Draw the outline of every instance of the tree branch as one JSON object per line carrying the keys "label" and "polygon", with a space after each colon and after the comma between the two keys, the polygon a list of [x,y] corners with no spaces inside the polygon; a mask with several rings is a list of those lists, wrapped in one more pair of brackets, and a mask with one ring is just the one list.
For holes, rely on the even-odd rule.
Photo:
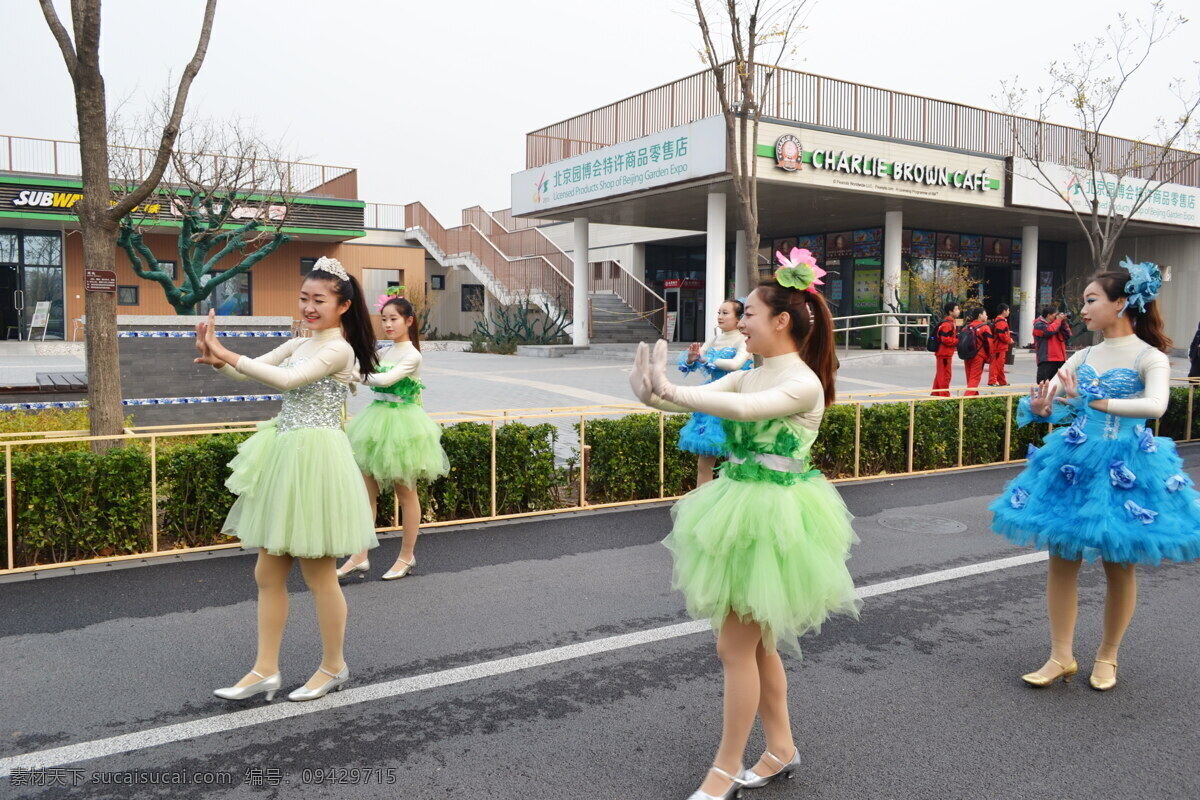
{"label": "tree branch", "polygon": [[76,74],[77,56],[69,34],[61,22],[51,0],[38,0],[48,25],[62,53],[69,74],[74,82]]}
{"label": "tree branch", "polygon": [[191,86],[204,60],[209,42],[216,10],[217,0],[207,0],[197,48],[182,74],[168,122],[164,128],[154,163],[149,173],[135,189],[119,201],[109,212],[112,217],[120,219],[137,206],[158,186],[161,181],[180,130],[186,100]]}

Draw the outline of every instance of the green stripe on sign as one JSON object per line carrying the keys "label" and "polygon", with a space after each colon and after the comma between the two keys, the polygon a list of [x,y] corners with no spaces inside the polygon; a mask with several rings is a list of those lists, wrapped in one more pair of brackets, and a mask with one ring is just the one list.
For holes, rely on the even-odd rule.
{"label": "green stripe on sign", "polygon": [[756,150],[757,156],[764,157],[775,158],[775,148],[771,145],[758,144]]}

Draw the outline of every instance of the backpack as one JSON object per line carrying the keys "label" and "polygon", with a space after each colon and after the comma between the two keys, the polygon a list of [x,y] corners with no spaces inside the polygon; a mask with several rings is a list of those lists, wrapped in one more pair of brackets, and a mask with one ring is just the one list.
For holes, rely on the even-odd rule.
{"label": "backpack", "polygon": [[927,339],[927,351],[933,353],[937,353],[940,343],[937,332],[937,328],[933,328]]}
{"label": "backpack", "polygon": [[960,359],[968,361],[976,357],[979,351],[979,342],[974,328],[967,326],[959,333],[957,345],[957,352]]}

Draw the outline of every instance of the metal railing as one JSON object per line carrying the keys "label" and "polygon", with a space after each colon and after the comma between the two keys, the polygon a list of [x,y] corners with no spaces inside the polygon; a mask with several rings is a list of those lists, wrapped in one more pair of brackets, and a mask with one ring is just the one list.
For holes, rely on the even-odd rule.
{"label": "metal railing", "polygon": [[[118,437],[93,437],[77,431],[2,434],[0,440],[4,453],[4,495],[6,556],[1,574],[61,568],[241,547],[235,542],[184,548],[161,548],[159,466],[164,440],[254,431],[256,423],[232,423],[223,425],[185,425],[130,428]],[[490,431],[488,515],[423,523],[425,528],[540,516],[591,509],[632,506],[678,499],[666,492],[667,460],[665,421],[668,414],[634,404],[514,410],[489,410],[431,415],[443,426],[466,421],[485,424]],[[14,497],[19,494],[13,467],[14,449],[89,443],[99,438],[147,448],[149,459],[149,550],[59,563],[16,566],[17,533],[14,521]],[[838,407],[852,408],[841,416],[853,416],[852,451],[834,453],[839,467],[831,478],[840,483],[885,476],[917,475],[1024,462],[1024,458],[1013,458],[1016,406],[1023,392],[1017,391],[975,397],[939,398],[917,397],[882,397],[842,400],[825,412],[827,422]],[[576,428],[578,439],[573,466],[555,507],[516,513],[501,513],[498,498],[497,433],[504,424],[533,421],[547,421]],[[644,497],[624,501],[589,502],[589,420],[647,413],[657,415],[657,490]],[[904,449],[893,454],[896,469],[887,469],[887,462],[868,452],[864,461],[864,432],[878,436],[878,431],[864,429],[863,418],[878,406],[900,407],[907,420]],[[971,461],[965,451],[971,403],[989,403],[1004,399],[1002,446],[990,455],[1001,457]],[[917,442],[918,415],[952,403],[955,427],[933,426],[944,438],[934,442]],[[1177,442],[1198,442],[1196,396],[1200,381],[1175,378],[1174,383],[1187,389],[1182,433]],[[937,460],[947,466],[925,469],[915,469],[918,455],[928,462],[925,446],[939,454]],[[378,528],[379,533],[400,530],[398,507],[393,507],[392,525]],[[851,434],[843,428],[840,440],[849,444]],[[1154,420],[1154,433],[1160,433],[1162,420]],[[210,520],[216,531],[223,520]],[[1000,439],[998,427],[989,434]],[[818,443],[829,434],[824,429]],[[895,441],[887,444],[894,451]]]}
{"label": "metal railing", "polygon": [[[768,87],[764,84],[766,66],[760,65],[758,95],[763,117],[890,138],[921,144],[960,149],[1004,158],[1034,151],[1047,163],[1081,164],[1089,135],[1075,128],[779,67]],[[526,139],[526,168],[533,168],[722,113],[713,74],[708,69],[528,133]],[[1118,166],[1146,162],[1145,168],[1132,170],[1134,177],[1149,177],[1155,158],[1133,158],[1146,150],[1147,144],[1103,134],[1099,139],[1098,164]],[[1200,163],[1186,151],[1178,151],[1182,170],[1172,181],[1200,187]],[[733,62],[724,65],[728,85],[734,85]]]}
{"label": "metal railing", "polygon": [[[929,314],[916,313],[875,312],[867,314],[833,317],[835,340],[838,334],[844,334],[844,348],[848,352],[851,338],[850,333],[856,331],[880,329],[880,350],[884,350],[888,329],[899,329],[902,342],[900,350],[908,350],[909,328],[926,328],[925,336],[928,337],[932,331],[932,322]],[[851,326],[849,322],[863,319],[873,319],[878,321],[867,324]],[[838,328],[838,322],[845,322],[844,326]]]}
{"label": "metal railing", "polygon": [[666,323],[667,305],[664,298],[627,270],[617,261],[592,263],[589,275],[589,293],[612,292],[634,311],[634,319],[646,319],[662,336]]}
{"label": "metal railing", "polygon": [[[60,176],[79,177],[82,173],[78,141],[0,135],[0,172],[13,172]],[[248,179],[256,185],[273,186],[279,183],[281,175],[287,175],[284,187],[293,192],[304,194],[321,194],[319,190],[355,172],[355,168],[299,162],[259,159],[263,169],[269,171],[260,183],[253,175]],[[158,152],[154,149],[113,145],[110,149],[110,161],[115,164],[120,163],[134,169],[139,180],[150,171]],[[173,164],[169,163],[162,181],[168,184],[179,183]],[[228,154],[189,154],[195,158],[210,158],[216,161],[230,157]],[[330,192],[331,196],[343,197],[356,196],[356,191],[350,195],[340,192]]]}

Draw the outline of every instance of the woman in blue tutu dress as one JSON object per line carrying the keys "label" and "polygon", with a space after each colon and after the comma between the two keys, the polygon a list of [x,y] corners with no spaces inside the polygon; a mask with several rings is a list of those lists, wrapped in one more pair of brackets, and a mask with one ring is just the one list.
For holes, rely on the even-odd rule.
{"label": "woman in blue tutu dress", "polygon": [[341,422],[350,384],[375,365],[374,336],[361,288],[336,259],[320,258],[301,286],[299,308],[305,327],[313,332],[310,338],[295,338],[257,359],[230,352],[214,334],[215,315],[197,326],[198,363],[209,363],[231,378],[257,380],[283,392],[282,411],[239,446],[226,486],[238,496],[227,517],[223,532],[239,537],[243,547],[260,549],[254,575],[258,586],[258,649],[254,668],[235,684],[215,691],[223,699],[243,700],[264,692],[269,702],[280,688],[279,653],[288,611],[287,577],[294,562],[299,561],[304,579],[313,594],[323,646],[321,665],[304,686],[289,694],[289,700],[313,700],[347,683],[350,674],[343,655],[347,608],[336,574],[336,559],[377,545],[369,502]]}
{"label": "woman in blue tutu dress", "polygon": [[[710,383],[734,371],[753,368],[751,357],[746,347],[745,337],[737,328],[744,309],[743,303],[735,299],[728,299],[719,306],[717,317],[717,329],[713,337],[703,344],[693,343],[679,359],[679,368],[685,375],[702,369]],[[681,451],[697,454],[697,487],[712,479],[717,457],[726,453],[725,435],[719,418],[696,411],[680,431],[678,446]]]}
{"label": "woman in blue tutu dress", "polygon": [[[834,487],[810,466],[809,455],[826,407],[834,398],[834,355],[832,318],[822,296],[812,289],[822,272],[807,251],[794,250],[774,279],[760,284],[747,299],[741,325],[750,352],[764,356],[760,368],[737,372],[699,388],[672,385],[667,379],[667,343],[659,341],[650,360],[645,343],[640,345],[630,382],[636,396],[650,406],[669,411],[701,411],[724,419],[728,455],[717,478],[688,493],[672,510],[674,526],[664,543],[674,555],[673,586],[683,592],[692,617],[711,620],[717,635],[717,652],[724,670],[724,720],[720,746],[708,775],[690,800],[728,798],[794,773],[801,761],[790,728],[787,700],[787,678],[779,651],[800,655],[798,637],[819,627],[833,613],[858,616],[859,601],[845,562],[856,539],[848,510]],[[767,750],[751,769],[742,769],[742,758],[756,715],[762,720]]]}
{"label": "woman in blue tutu dress", "polygon": [[[380,312],[383,328],[392,345],[378,365],[378,372],[365,377],[363,384],[372,388],[375,401],[351,420],[346,430],[371,501],[373,519],[380,486],[393,486],[399,502],[403,530],[401,549],[393,566],[381,576],[384,581],[405,577],[416,567],[415,547],[420,531],[421,509],[415,483],[419,480],[432,480],[449,473],[449,461],[441,445],[442,428],[426,414],[421,405],[420,367],[422,362],[416,313],[410,301],[402,296],[381,296]],[[339,577],[370,571],[365,549],[347,560],[338,571]]]}
{"label": "woman in blue tutu dress", "polygon": [[1170,347],[1155,300],[1162,278],[1155,264],[1122,264],[1128,270],[1099,273],[1085,289],[1082,315],[1088,330],[1104,332],[1104,342],[1073,354],[1051,381],[1044,382],[1019,403],[1018,422],[1072,423],[1049,434],[1042,449],[1031,449],[1028,465],[991,505],[994,530],[1015,543],[1049,550],[1048,606],[1051,641],[1051,658],[1038,671],[1022,676],[1029,685],[1046,686],[1059,679],[1068,680],[1079,671],[1072,649],[1077,610],[1077,575],[1082,559],[1103,561],[1107,582],[1103,636],[1088,683],[1101,692],[1116,686],[1117,656],[1122,637],[1134,613],[1136,598],[1135,565],[1200,559],[1200,498],[1170,439],[1153,436],[1147,422],[1165,414],[1169,398],[1170,363],[1165,353]]}

